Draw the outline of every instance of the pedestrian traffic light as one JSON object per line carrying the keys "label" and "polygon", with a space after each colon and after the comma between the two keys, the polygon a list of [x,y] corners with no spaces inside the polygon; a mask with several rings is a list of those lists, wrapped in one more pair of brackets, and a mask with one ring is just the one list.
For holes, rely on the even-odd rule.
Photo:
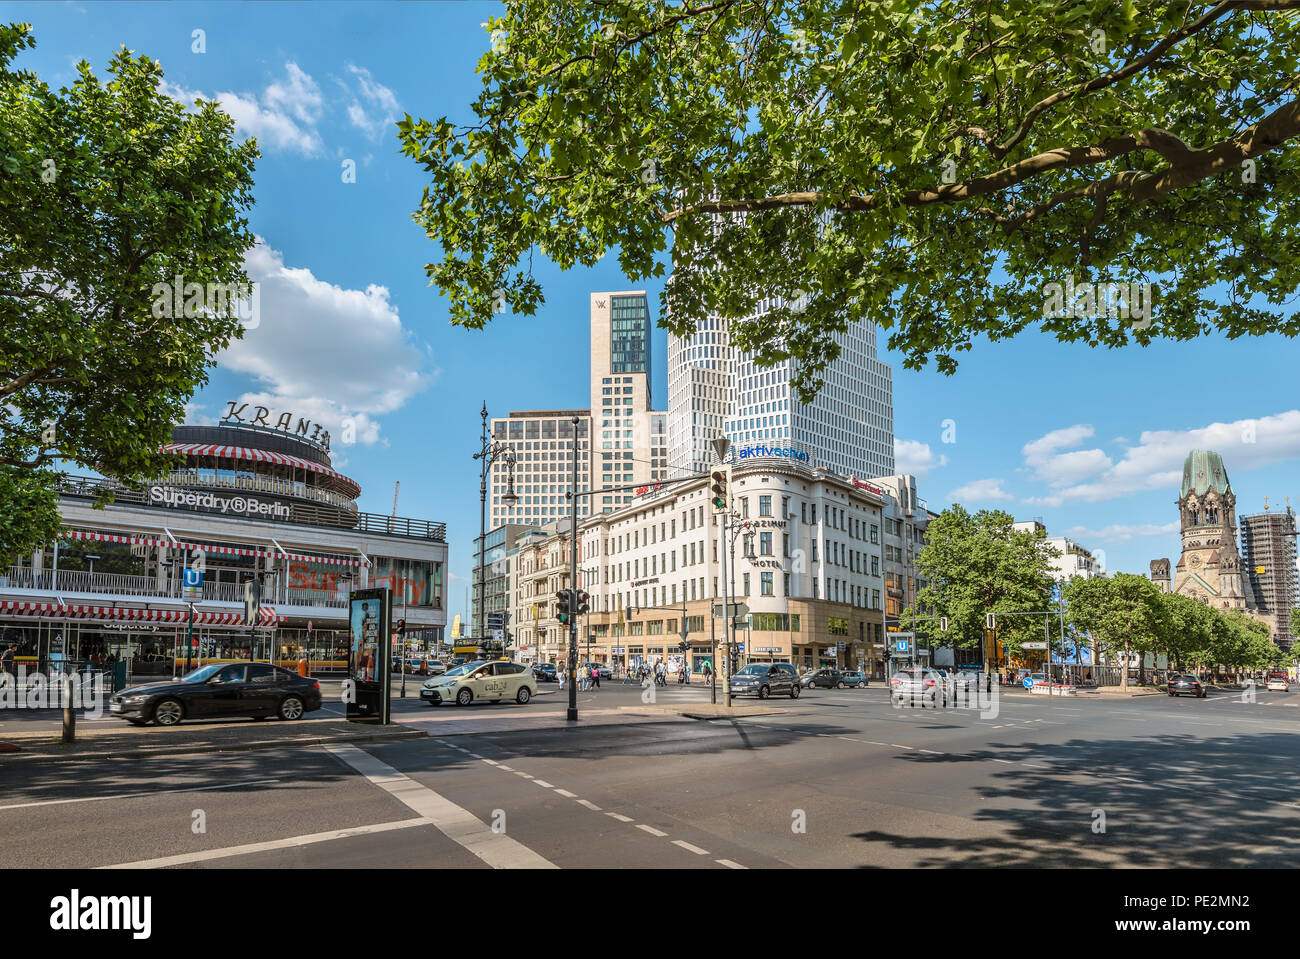
{"label": "pedestrian traffic light", "polygon": [[711,472],[711,500],[715,513],[727,513],[729,509],[729,490],[731,474],[731,467],[718,467]]}
{"label": "pedestrian traffic light", "polygon": [[399,619],[396,624],[396,633],[399,635],[404,635],[406,628],[406,623],[405,619]]}
{"label": "pedestrian traffic light", "polygon": [[560,623],[565,625],[569,624],[571,617],[571,591],[567,589],[557,591],[557,617]]}
{"label": "pedestrian traffic light", "polygon": [[576,592],[576,607],[575,611],[576,615],[585,615],[589,613],[589,595],[586,591],[580,590]]}
{"label": "pedestrian traffic light", "polygon": [[991,630],[996,630],[996,621],[995,614],[991,612],[986,614],[986,629]]}

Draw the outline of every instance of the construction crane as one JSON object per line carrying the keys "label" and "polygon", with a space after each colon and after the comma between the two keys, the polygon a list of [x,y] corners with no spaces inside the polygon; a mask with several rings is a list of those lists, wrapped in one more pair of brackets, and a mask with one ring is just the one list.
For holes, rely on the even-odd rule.
{"label": "construction crane", "polygon": [[393,505],[392,514],[393,517],[397,517],[398,496],[400,488],[400,481],[396,481],[395,484]]}

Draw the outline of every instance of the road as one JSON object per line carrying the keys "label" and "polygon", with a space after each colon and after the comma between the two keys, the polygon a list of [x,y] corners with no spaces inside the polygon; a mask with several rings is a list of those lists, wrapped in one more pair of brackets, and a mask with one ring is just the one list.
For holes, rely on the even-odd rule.
{"label": "road", "polygon": [[[1290,775],[1300,757],[1300,695],[1259,692],[1254,704],[1222,691],[1204,699],[1001,696],[995,717],[964,709],[893,708],[884,689],[810,691],[797,700],[772,700],[773,716],[708,721],[627,716],[616,707],[640,702],[641,689],[606,682],[601,690],[581,694],[580,709],[609,721],[529,725],[564,708],[554,686],[528,706],[427,707],[412,699],[394,701],[395,719],[428,730],[431,737],[377,745],[321,747],[0,768],[0,826],[9,866],[384,867],[610,867],[709,868],[1016,866],[1291,866],[1296,862],[1300,811]],[[708,690],[673,686],[656,692],[657,703],[707,701]]]}

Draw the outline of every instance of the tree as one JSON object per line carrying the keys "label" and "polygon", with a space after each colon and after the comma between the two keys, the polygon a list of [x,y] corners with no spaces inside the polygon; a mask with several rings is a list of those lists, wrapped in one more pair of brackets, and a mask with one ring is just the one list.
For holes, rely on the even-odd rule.
{"label": "tree", "polygon": [[1206,665],[1212,662],[1210,656],[1214,633],[1214,624],[1218,613],[1208,605],[1198,600],[1175,593],[1160,593],[1160,600],[1167,617],[1167,631],[1160,643],[1169,659],[1170,666],[1182,669],[1185,663],[1199,672]]}
{"label": "tree", "polygon": [[159,91],[162,71],[156,62],[121,49],[107,68],[111,78],[103,84],[83,60],[73,86],[54,92],[32,74],[12,66],[16,55],[35,44],[27,24],[0,26],[0,322],[0,563],[51,540],[58,528],[57,490],[62,462],[90,468],[133,485],[158,476],[174,461],[158,452],[194,391],[205,382],[214,354],[241,333],[239,293],[250,293],[242,257],[255,241],[243,214],[251,205],[255,141],[235,145],[233,121],[213,103],[200,103],[192,111]]}
{"label": "tree", "polygon": [[[483,85],[470,124],[406,117],[398,125],[402,150],[430,175],[415,217],[443,255],[425,271],[451,301],[452,322],[477,329],[506,308],[533,316],[544,297],[532,267],[537,252],[564,268],[594,264],[612,249],[632,281],[672,273],[660,306],[665,326],[686,335],[706,316],[729,319],[729,340],[765,366],[792,357],[801,399],[812,397],[846,327],[864,318],[879,323],[908,366],[949,372],[979,336],[1002,340],[1034,325],[1062,340],[1109,347],[1221,332],[1228,336],[1300,332],[1300,318],[1281,307],[1300,284],[1300,151],[1300,101],[1296,96],[1300,0],[1125,0],[958,0],[942,4],[821,0],[686,0],[679,4],[507,0],[505,16],[488,21],[493,46],[478,63]],[[1128,283],[1122,306],[1107,282]],[[777,309],[759,314],[758,301],[776,297]]]}
{"label": "tree", "polygon": [[[1014,518],[1006,512],[983,510],[972,515],[959,504],[953,504],[928,525],[925,545],[916,558],[917,572],[928,584],[917,592],[917,616],[947,616],[948,630],[941,640],[957,649],[980,649],[984,635],[986,615],[1049,610],[1052,585],[1049,560],[1060,554],[1032,532],[1014,529]],[[1009,617],[998,622],[998,639],[1018,651],[1023,640],[1043,637],[1041,620],[1030,617]],[[905,622],[912,613],[910,608],[899,617]],[[937,623],[930,623],[929,629],[937,629]]]}
{"label": "tree", "polygon": [[1068,620],[1074,628],[1091,633],[1095,645],[1108,652],[1122,649],[1121,690],[1128,688],[1128,664],[1134,653],[1140,655],[1154,650],[1169,633],[1170,626],[1159,588],[1145,577],[1118,572],[1114,577],[1071,580],[1064,588]]}

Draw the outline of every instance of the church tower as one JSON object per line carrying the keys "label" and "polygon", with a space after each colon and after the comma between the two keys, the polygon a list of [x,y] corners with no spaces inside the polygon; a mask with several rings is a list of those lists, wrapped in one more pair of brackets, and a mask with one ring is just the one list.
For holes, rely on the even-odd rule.
{"label": "church tower", "polygon": [[1172,592],[1201,600],[1218,609],[1247,609],[1247,604],[1240,557],[1237,550],[1235,505],[1236,501],[1221,457],[1216,452],[1193,450],[1185,461],[1180,495],[1177,501],[1181,520],[1182,554],[1176,568]]}

